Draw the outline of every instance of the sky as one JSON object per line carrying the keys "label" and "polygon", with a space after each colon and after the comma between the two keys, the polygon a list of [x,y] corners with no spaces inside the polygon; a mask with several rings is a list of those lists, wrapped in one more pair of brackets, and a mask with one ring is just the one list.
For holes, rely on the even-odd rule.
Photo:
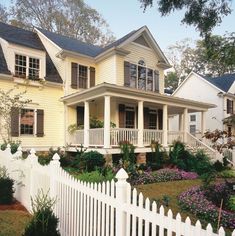
{"label": "sky", "polygon": [[[85,0],[85,2],[91,6],[101,13],[105,19],[109,24],[111,29],[116,37],[119,38],[123,36],[132,30],[137,29],[145,25],[148,27],[158,43],[160,47],[164,50],[170,45],[174,44],[177,41],[187,38],[191,38],[195,40],[200,38],[198,32],[192,27],[187,26],[181,23],[181,19],[183,18],[183,11],[173,13],[166,17],[161,17],[157,10],[156,5],[151,8],[148,8],[144,14],[143,9],[144,8],[140,8],[141,4],[138,0]],[[215,29],[213,33],[223,35],[226,31],[231,32],[235,32],[235,1],[232,4],[233,11],[231,15],[224,18],[222,24]]]}
{"label": "sky", "polygon": [[[186,38],[190,38],[194,40],[200,39],[199,34],[194,27],[190,27],[180,22],[183,17],[183,11],[178,11],[173,13],[166,17],[161,17],[157,10],[156,5],[151,8],[148,8],[144,14],[143,9],[144,8],[140,8],[141,3],[137,0],[85,0],[86,3],[97,10],[103,17],[109,25],[111,30],[116,38],[120,38],[131,31],[139,28],[145,25],[147,26],[164,52],[170,44],[171,45]],[[223,18],[223,21],[220,26],[216,27],[213,33],[216,34],[222,35],[228,32],[235,32],[235,3],[233,0],[232,7],[233,11],[232,14]],[[11,0],[0,0],[0,3],[4,5],[9,5]]]}

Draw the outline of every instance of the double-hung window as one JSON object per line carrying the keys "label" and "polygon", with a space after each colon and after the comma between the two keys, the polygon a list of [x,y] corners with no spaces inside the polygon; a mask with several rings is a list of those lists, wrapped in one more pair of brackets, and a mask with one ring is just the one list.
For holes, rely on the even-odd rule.
{"label": "double-hung window", "polygon": [[39,79],[40,69],[40,59],[23,55],[17,54],[15,54],[15,76],[22,78],[27,78],[33,80],[37,80]]}
{"label": "double-hung window", "polygon": [[34,134],[35,120],[35,111],[32,109],[22,109],[20,115],[20,134],[23,135],[32,135]]}
{"label": "double-hung window", "polygon": [[71,66],[71,87],[75,89],[79,88],[83,88],[84,89],[88,88],[88,67],[86,66],[75,63],[72,63]]}

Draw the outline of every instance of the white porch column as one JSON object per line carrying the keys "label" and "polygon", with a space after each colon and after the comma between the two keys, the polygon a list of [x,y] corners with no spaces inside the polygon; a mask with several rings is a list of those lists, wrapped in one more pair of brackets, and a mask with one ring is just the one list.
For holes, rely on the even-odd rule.
{"label": "white porch column", "polygon": [[144,121],[143,106],[143,101],[138,101],[138,147],[142,147],[144,146],[143,143],[143,135]]}
{"label": "white porch column", "polygon": [[179,131],[182,132],[183,131],[183,127],[184,119],[183,114],[179,114]]}
{"label": "white porch column", "polygon": [[187,126],[189,126],[188,121],[188,109],[186,108],[184,108],[184,123],[183,127],[184,137],[184,142],[187,143],[187,135],[189,127]]}
{"label": "white porch column", "polygon": [[105,96],[104,99],[104,148],[110,148],[110,96]]}
{"label": "white porch column", "polygon": [[89,147],[89,131],[90,125],[89,110],[89,103],[90,102],[86,101],[84,103],[84,147]]}
{"label": "white porch column", "polygon": [[168,143],[168,107],[167,105],[163,105],[163,146],[166,147],[167,147]]}
{"label": "white porch column", "polygon": [[206,130],[206,111],[202,111],[201,114],[201,135],[203,136]]}

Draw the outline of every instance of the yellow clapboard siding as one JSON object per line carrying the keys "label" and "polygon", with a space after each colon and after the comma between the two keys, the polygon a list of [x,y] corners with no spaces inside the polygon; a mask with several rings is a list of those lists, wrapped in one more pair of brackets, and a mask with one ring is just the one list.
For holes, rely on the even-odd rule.
{"label": "yellow clapboard siding", "polygon": [[[26,99],[31,99],[32,101],[31,103],[27,104],[27,108],[36,109],[44,109],[44,129],[45,137],[39,137],[28,135],[30,136],[21,136],[17,138],[13,138],[13,140],[18,140],[22,141],[22,146],[38,147],[43,146],[41,147],[50,146],[64,146],[64,107],[63,103],[58,100],[63,96],[63,89],[61,88],[49,87],[45,85],[41,88],[33,86],[22,84],[24,85],[18,85],[11,80],[7,81],[6,79],[2,80],[0,76],[0,88],[5,91],[7,91],[10,89],[14,89],[14,93],[20,93],[18,92],[28,91],[22,96]],[[0,140],[1,144],[4,140]]]}

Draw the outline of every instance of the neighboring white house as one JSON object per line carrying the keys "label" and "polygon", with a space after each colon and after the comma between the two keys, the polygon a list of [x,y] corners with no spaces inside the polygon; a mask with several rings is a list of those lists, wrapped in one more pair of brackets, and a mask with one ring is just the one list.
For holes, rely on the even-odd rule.
{"label": "neighboring white house", "polygon": [[[188,76],[180,85],[171,96],[177,97],[199,101],[203,102],[216,104],[217,107],[211,109],[206,113],[205,118],[206,129],[212,131],[216,129],[230,131],[234,133],[234,127],[230,124],[225,125],[223,121],[225,118],[230,117],[234,114],[235,86],[235,74],[227,74],[219,77],[213,78],[205,77],[198,74],[192,71]],[[188,129],[190,133],[200,133],[202,120],[201,113],[196,112],[188,115]],[[171,118],[169,122],[169,129],[173,131],[178,130],[179,124],[179,114]]]}

